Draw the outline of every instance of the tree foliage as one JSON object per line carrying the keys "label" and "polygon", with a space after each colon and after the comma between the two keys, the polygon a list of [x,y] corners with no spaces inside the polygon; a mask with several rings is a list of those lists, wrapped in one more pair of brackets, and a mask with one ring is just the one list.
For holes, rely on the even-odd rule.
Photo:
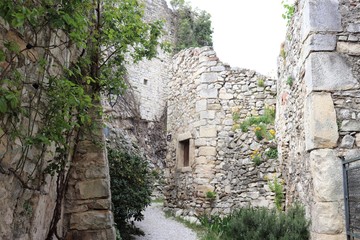
{"label": "tree foliage", "polygon": [[212,35],[213,31],[211,25],[211,15],[205,11],[201,11],[197,9],[194,10],[190,5],[183,0],[172,0],[171,3],[172,6],[177,18],[176,25],[176,30],[175,53],[183,49],[191,47],[212,46],[213,44],[212,39]]}

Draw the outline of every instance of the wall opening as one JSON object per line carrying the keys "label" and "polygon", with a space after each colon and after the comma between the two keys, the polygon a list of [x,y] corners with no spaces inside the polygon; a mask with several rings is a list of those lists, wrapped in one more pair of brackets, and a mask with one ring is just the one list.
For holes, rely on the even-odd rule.
{"label": "wall opening", "polygon": [[182,162],[182,166],[185,167],[189,166],[190,149],[190,139],[185,139],[187,140],[180,141],[180,153],[181,159],[180,159]]}
{"label": "wall opening", "polygon": [[143,82],[144,85],[147,85],[148,83],[148,79],[144,79]]}

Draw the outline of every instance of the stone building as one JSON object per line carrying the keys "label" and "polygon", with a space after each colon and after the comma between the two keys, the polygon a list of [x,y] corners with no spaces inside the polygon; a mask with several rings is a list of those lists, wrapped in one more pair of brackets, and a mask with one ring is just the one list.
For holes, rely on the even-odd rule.
{"label": "stone building", "polygon": [[[263,115],[266,107],[274,108],[276,100],[276,81],[261,75],[251,70],[234,68],[222,63],[211,48],[205,47],[185,50],[174,56],[171,70],[172,76],[169,84],[167,117],[168,147],[166,176],[167,180],[165,189],[166,207],[175,210],[182,215],[190,217],[206,210],[223,214],[229,213],[231,209],[244,206],[273,206],[274,197],[268,186],[268,179],[280,174],[276,172],[277,164],[276,159],[267,159],[263,153],[269,150],[270,142],[265,139],[259,141],[252,130],[242,132],[239,128],[239,123],[248,117]],[[263,162],[256,167],[251,156],[255,154],[261,156]],[[216,199],[210,199],[206,197],[209,192],[216,194]],[[274,126],[267,126],[269,130]]]}

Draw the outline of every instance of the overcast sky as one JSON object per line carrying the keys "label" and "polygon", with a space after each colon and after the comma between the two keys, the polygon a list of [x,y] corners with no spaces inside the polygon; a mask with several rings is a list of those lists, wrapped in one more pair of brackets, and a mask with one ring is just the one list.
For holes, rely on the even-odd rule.
{"label": "overcast sky", "polygon": [[283,8],[281,4],[281,0],[187,0],[193,8],[197,7],[210,13],[212,17],[212,23],[214,31],[213,35],[214,49],[222,62],[230,64],[233,67],[249,68],[257,71],[263,74],[268,74],[275,75],[276,71],[277,57],[280,50],[280,44],[285,40],[286,22],[282,18]]}

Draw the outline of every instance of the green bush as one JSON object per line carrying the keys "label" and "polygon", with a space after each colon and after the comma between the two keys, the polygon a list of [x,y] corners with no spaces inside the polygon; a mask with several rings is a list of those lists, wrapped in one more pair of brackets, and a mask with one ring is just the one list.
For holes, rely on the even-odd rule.
{"label": "green bush", "polygon": [[143,214],[141,213],[151,202],[151,196],[153,184],[153,177],[148,168],[148,163],[143,159],[138,156],[112,149],[108,149],[108,156],[111,181],[111,190],[113,207],[114,219],[117,227],[121,234],[122,239],[129,239],[130,234],[142,234],[133,225],[130,220],[140,221],[143,220]]}
{"label": "green bush", "polygon": [[274,148],[270,147],[266,152],[265,150],[265,155],[270,159],[276,159],[278,157],[278,153],[277,148]]}
{"label": "green bush", "polygon": [[308,228],[310,223],[307,219],[306,221],[304,208],[297,204],[296,204],[286,212],[277,212],[275,209],[271,210],[264,208],[254,209],[256,208],[242,208],[235,211],[229,215],[223,218],[215,217],[202,218],[200,221],[208,230],[207,235],[202,239],[209,240],[259,240],[305,240],[309,239],[309,233]]}

